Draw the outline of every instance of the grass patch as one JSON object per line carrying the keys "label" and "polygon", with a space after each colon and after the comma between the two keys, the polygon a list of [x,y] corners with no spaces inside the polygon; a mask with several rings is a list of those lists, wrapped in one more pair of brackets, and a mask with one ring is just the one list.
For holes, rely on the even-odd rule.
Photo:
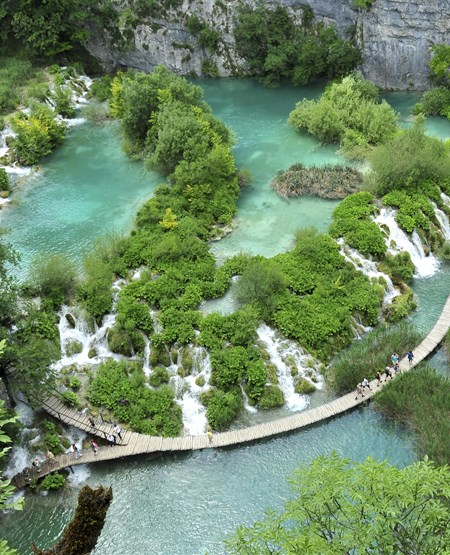
{"label": "grass patch", "polygon": [[421,363],[414,371],[402,374],[392,381],[378,393],[375,399],[376,407],[387,416],[401,421],[410,425],[414,431],[420,456],[426,455],[438,465],[444,465],[450,463],[450,421],[448,417],[450,404],[450,380],[425,363]]}

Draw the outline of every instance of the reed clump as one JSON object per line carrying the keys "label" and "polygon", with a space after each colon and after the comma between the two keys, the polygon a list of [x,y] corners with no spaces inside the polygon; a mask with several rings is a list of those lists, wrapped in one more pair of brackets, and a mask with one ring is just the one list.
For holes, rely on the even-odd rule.
{"label": "reed clump", "polygon": [[408,323],[403,322],[395,326],[383,325],[373,330],[360,340],[354,341],[349,348],[339,354],[328,369],[325,375],[327,386],[340,395],[355,389],[356,385],[365,377],[374,379],[377,371],[383,372],[386,366],[390,362],[392,353],[397,352],[401,356],[420,342],[422,338],[419,332]]}
{"label": "reed clump", "polygon": [[305,167],[302,163],[292,165],[288,170],[280,170],[272,181],[272,187],[276,190],[278,194],[284,198],[289,198],[307,195],[313,195],[328,199],[341,199],[353,193],[360,191],[362,186],[363,178],[362,174],[354,168],[348,166],[328,165],[321,167],[314,166]]}
{"label": "reed clump", "polygon": [[376,408],[387,416],[401,421],[411,426],[414,432],[420,456],[426,455],[438,465],[444,465],[450,463],[450,420],[448,416],[450,404],[450,380],[426,363],[422,363],[412,371],[398,376],[384,387],[375,397]]}

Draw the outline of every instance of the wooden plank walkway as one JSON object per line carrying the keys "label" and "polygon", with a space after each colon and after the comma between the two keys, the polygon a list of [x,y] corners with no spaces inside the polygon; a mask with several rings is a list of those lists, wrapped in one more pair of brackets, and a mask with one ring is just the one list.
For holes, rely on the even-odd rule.
{"label": "wooden plank walkway", "polygon": [[[365,397],[356,397],[356,390],[323,405],[268,422],[255,425],[240,429],[215,434],[210,442],[207,435],[167,438],[144,435],[124,430],[123,438],[118,445],[111,447],[101,447],[96,455],[90,450],[84,450],[81,457],[77,459],[74,454],[65,454],[43,463],[40,472],[35,469],[29,470],[29,479],[22,473],[15,476],[11,481],[18,489],[28,484],[31,478],[42,477],[54,471],[77,465],[122,458],[139,454],[194,450],[235,445],[269,437],[298,429],[327,419],[356,407],[371,398],[383,385],[377,387],[375,380],[370,383],[371,389],[365,393]],[[43,403],[43,408],[50,414],[62,422],[83,430],[94,436],[105,438],[107,434],[113,433],[112,424],[96,419],[93,427],[89,421],[88,417],[75,409],[66,407],[55,396]],[[408,371],[429,355],[441,342],[450,326],[450,295],[438,320],[428,335],[414,350],[414,359],[411,364],[404,358],[399,362],[400,371]]]}

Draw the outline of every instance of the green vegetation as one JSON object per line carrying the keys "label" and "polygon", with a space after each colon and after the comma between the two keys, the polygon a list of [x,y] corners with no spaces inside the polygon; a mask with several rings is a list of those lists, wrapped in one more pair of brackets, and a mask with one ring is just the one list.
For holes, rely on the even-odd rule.
{"label": "green vegetation", "polygon": [[209,424],[213,430],[220,431],[227,429],[231,423],[236,417],[242,406],[242,400],[240,395],[234,391],[225,392],[220,390],[212,389],[207,393],[202,395],[202,402],[207,408],[206,414]]}
{"label": "green vegetation", "polygon": [[59,472],[55,472],[46,476],[42,481],[40,485],[40,489],[45,490],[57,490],[63,488],[65,484],[65,477],[61,474]]}
{"label": "green vegetation", "polygon": [[363,180],[362,174],[357,170],[353,168],[336,165],[330,165],[319,167],[314,166],[306,167],[302,164],[298,163],[293,165],[287,170],[280,170],[272,181],[271,185],[276,190],[278,194],[284,198],[288,198],[309,195],[313,195],[328,199],[340,199],[344,198],[350,194],[360,191]]}
{"label": "green vegetation", "polygon": [[13,58],[1,57],[0,60],[0,114],[7,114],[15,109],[20,101],[20,88],[32,77],[33,71],[32,64],[28,61]]}
{"label": "green vegetation", "polygon": [[329,231],[331,236],[336,238],[343,237],[345,241],[349,246],[354,248],[364,255],[372,255],[377,257],[381,257],[386,253],[387,249],[383,234],[378,225],[369,218],[377,211],[374,197],[368,192],[363,191],[349,196],[341,202],[333,212],[333,219]]}
{"label": "green vegetation", "polygon": [[379,266],[381,271],[389,275],[391,278],[394,284],[399,285],[402,283],[408,283],[412,281],[414,270],[414,265],[411,260],[410,253],[403,251],[398,254],[394,255],[387,253]]}
{"label": "green vegetation", "polygon": [[289,116],[289,123],[298,131],[306,130],[324,143],[340,143],[342,153],[351,158],[361,159],[366,157],[374,146],[385,143],[393,136],[397,129],[397,115],[385,100],[378,102],[378,90],[376,86],[356,75],[350,75],[337,82],[328,85],[319,101],[303,100],[299,102]]}
{"label": "green vegetation", "polygon": [[372,169],[370,188],[380,196],[394,190],[406,190],[409,194],[425,183],[429,182],[436,184],[450,177],[450,155],[443,142],[437,139],[425,135],[425,119],[418,115],[412,128],[398,133],[383,145],[379,146],[371,155]]}
{"label": "green vegetation", "polygon": [[52,302],[55,308],[59,308],[61,304],[69,299],[73,290],[75,284],[76,270],[74,263],[64,254],[45,255],[42,254],[33,260],[29,272],[28,287],[33,295],[44,296]]}
{"label": "green vegetation", "polygon": [[[10,416],[4,406],[4,401],[0,399],[0,464],[2,465],[10,448],[11,438],[5,432],[5,426],[16,422],[18,416]],[[0,475],[0,510],[22,510],[24,501],[23,498],[12,500],[15,489],[10,480],[6,480]],[[0,553],[7,555],[18,555],[18,552],[8,547],[6,540],[0,538]],[[5,346],[5,342],[0,339],[0,359],[2,358]]]}
{"label": "green vegetation", "polygon": [[219,45],[222,39],[221,33],[216,29],[211,28],[205,21],[200,19],[195,15],[191,15],[187,18],[186,27],[190,33],[197,37],[200,46],[208,50],[212,53],[216,53]]}
{"label": "green vegetation", "polygon": [[66,128],[65,124],[56,120],[56,115],[50,108],[43,104],[35,104],[28,115],[22,112],[14,116],[11,120],[11,124],[16,135],[11,143],[11,148],[15,159],[21,164],[30,165],[36,164],[40,159],[49,154],[59,145],[62,143],[65,137]]}
{"label": "green vegetation", "polygon": [[10,190],[10,186],[8,174],[6,172],[4,168],[0,168],[0,196],[3,196],[4,193],[8,194]]}
{"label": "green vegetation", "polygon": [[432,45],[432,51],[433,55],[429,63],[430,73],[430,80],[437,85],[441,85],[450,86],[450,45],[442,44]]}
{"label": "green vegetation", "polygon": [[329,555],[340,553],[394,553],[398,555],[445,553],[450,541],[449,481],[450,475],[448,466],[439,468],[427,460],[415,463],[402,469],[370,458],[361,463],[354,463],[334,453],[328,456],[320,456],[309,465],[300,466],[290,481],[293,495],[285,504],[285,508],[279,515],[272,511],[267,512],[263,521],[255,523],[252,527],[239,527],[233,537],[226,542],[229,554],[244,555],[278,553],[311,553]]}
{"label": "green vegetation", "polygon": [[376,407],[387,416],[401,421],[409,425],[415,434],[420,455],[426,455],[440,465],[448,465],[450,461],[450,446],[447,440],[450,433],[450,422],[448,416],[448,409],[450,405],[450,380],[425,363],[421,363],[414,371],[402,374],[390,383],[375,397]]}
{"label": "green vegetation", "polygon": [[128,423],[133,430],[144,434],[168,436],[178,436],[182,430],[181,409],[174,401],[174,395],[171,387],[163,386],[157,390],[144,388],[145,376],[141,367],[136,363],[116,362],[111,360],[100,365],[90,384],[88,396],[92,404],[97,407],[106,407],[114,416],[117,421]]}
{"label": "green vegetation", "polygon": [[387,364],[390,364],[390,358],[393,352],[405,353],[413,346],[418,344],[421,339],[420,333],[407,323],[402,323],[395,326],[381,326],[371,331],[360,340],[352,343],[348,348],[337,355],[325,374],[325,380],[328,387],[338,394],[344,394],[355,389],[357,383],[361,382],[363,378],[374,379],[377,371],[383,372]]}
{"label": "green vegetation", "polygon": [[245,5],[240,5],[235,19],[234,36],[238,54],[246,60],[249,72],[266,84],[275,84],[284,79],[290,79],[294,85],[306,84],[320,77],[334,78],[345,75],[352,71],[362,58],[360,52],[354,44],[341,38],[334,27],[328,27],[320,23],[314,24],[312,10],[306,6],[303,9],[303,20],[301,26],[296,23],[285,7],[279,6],[273,8],[258,4],[255,8]]}

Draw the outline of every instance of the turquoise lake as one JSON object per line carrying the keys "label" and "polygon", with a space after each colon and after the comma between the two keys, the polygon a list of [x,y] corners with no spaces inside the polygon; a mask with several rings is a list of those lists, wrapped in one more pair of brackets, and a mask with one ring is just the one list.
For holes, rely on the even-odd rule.
{"label": "turquoise lake", "polygon": [[[317,455],[334,451],[359,461],[370,455],[403,466],[417,459],[410,431],[383,418],[369,406],[301,431],[240,447],[155,458],[143,457],[77,469],[72,488],[60,494],[36,495],[27,494],[25,511],[0,517],[1,534],[23,555],[29,555],[32,540],[42,548],[53,544],[72,517],[78,491],[83,484],[113,486],[114,498],[94,555],[214,555],[224,553],[223,540],[241,523],[249,524],[262,517],[267,506],[278,510],[289,493],[287,478],[299,464],[310,462]],[[23,257],[18,274],[25,278],[30,260],[40,252],[67,252],[78,263],[96,238],[110,232],[125,233],[131,229],[136,211],[161,180],[157,175],[143,172],[142,163],[132,162],[122,153],[117,123],[101,125],[85,124],[72,128],[66,144],[44,162],[42,171],[22,184],[14,196],[14,205],[0,211],[0,226],[10,228],[9,239]],[[326,230],[336,203],[313,198],[283,200],[276,195],[269,184],[275,173],[295,162],[319,165],[344,162],[332,147],[321,146],[311,137],[298,135],[287,126],[287,116],[299,99],[319,97],[320,87],[266,89],[251,80],[200,81],[214,113],[232,128],[236,135],[235,155],[239,166],[250,169],[254,182],[242,192],[238,205],[237,228],[223,240],[212,244],[212,250],[220,260],[242,250],[269,256],[290,248],[296,228],[310,226]],[[414,280],[419,309],[411,318],[425,334],[432,326],[450,292],[450,269],[448,265],[430,278]],[[386,96],[402,116],[402,124],[409,125],[408,114],[415,97],[403,94]],[[428,122],[429,133],[443,138],[450,137],[450,122],[437,118]],[[449,362],[440,350],[432,359],[445,373]]]}

